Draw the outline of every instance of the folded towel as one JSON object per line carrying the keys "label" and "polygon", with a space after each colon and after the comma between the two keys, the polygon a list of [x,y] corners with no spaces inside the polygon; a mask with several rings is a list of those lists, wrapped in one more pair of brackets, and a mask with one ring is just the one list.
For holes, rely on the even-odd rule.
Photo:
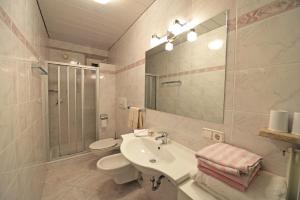
{"label": "folded towel", "polygon": [[239,190],[234,189],[226,184],[213,177],[206,174],[198,170],[199,171],[191,173],[191,178],[202,188],[210,193],[215,196],[218,196],[219,199],[234,200],[285,200],[287,191],[287,184],[285,178],[270,173],[265,171],[261,171],[255,179],[255,183],[254,181],[245,192],[237,191]]}
{"label": "folded towel", "polygon": [[[201,171],[208,175],[209,175],[219,180],[236,189],[242,192],[246,191],[250,183],[254,178],[258,171],[257,169],[256,173],[252,173],[252,175],[248,178],[249,180],[247,184],[245,185],[240,183],[240,181],[235,179],[236,177],[237,179],[240,178],[236,176],[234,179],[232,179],[226,176],[221,175],[221,174],[211,170],[209,168],[203,167],[200,166],[199,169]],[[233,174],[232,176],[234,177]]]}
{"label": "folded towel", "polygon": [[138,126],[139,130],[140,129],[144,128],[145,120],[145,112],[143,112],[140,110],[139,109],[139,113]]}
{"label": "folded towel", "polygon": [[[236,176],[219,170],[199,160],[198,163],[198,169],[208,174],[212,175],[212,176],[221,180],[223,180],[223,182],[226,182],[227,179],[229,179],[229,182],[233,182],[233,184],[237,184],[242,186],[242,190],[240,191],[243,191],[248,188],[248,187],[250,183],[253,179],[260,169],[261,165],[259,165],[248,175]],[[230,186],[230,183],[229,184]]]}
{"label": "folded towel", "polygon": [[140,112],[140,108],[136,107],[130,107],[129,111],[128,122],[128,127],[132,129],[142,128],[144,123],[144,119],[143,114],[144,113]]}
{"label": "folded towel", "polygon": [[139,137],[144,137],[149,135],[149,129],[138,129],[140,130],[136,129],[134,131],[134,136]]}
{"label": "folded towel", "polygon": [[255,154],[248,151],[228,144],[222,143],[217,143],[212,145],[211,145],[202,149],[196,153],[196,157],[200,160],[217,169],[224,172],[233,174],[239,176],[243,174],[248,174],[252,172],[255,168],[261,162],[262,158],[261,156]]}

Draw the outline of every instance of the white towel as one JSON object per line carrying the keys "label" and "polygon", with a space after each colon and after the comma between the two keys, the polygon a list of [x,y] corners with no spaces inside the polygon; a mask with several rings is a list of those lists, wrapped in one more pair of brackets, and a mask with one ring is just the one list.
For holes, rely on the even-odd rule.
{"label": "white towel", "polygon": [[249,187],[246,192],[241,192],[232,188],[224,183],[200,171],[191,173],[191,177],[199,186],[207,191],[213,195],[214,195],[220,198],[218,199],[239,200],[283,200],[286,198],[287,188],[287,184],[285,178],[275,175],[265,171],[261,171]]}
{"label": "white towel", "polygon": [[136,129],[134,131],[134,135],[137,137],[145,137],[149,135],[149,129],[138,129],[140,130]]}
{"label": "white towel", "polygon": [[135,129],[139,128],[139,119],[140,109],[137,107],[130,107],[129,111],[128,122],[128,128]]}

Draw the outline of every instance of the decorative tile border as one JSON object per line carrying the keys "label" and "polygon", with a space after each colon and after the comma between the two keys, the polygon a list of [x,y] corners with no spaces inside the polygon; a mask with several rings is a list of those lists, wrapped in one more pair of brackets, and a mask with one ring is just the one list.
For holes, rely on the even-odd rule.
{"label": "decorative tile border", "polygon": [[[241,28],[247,26],[251,24],[265,19],[282,13],[298,7],[300,7],[300,0],[276,0],[259,8],[244,14],[238,17],[238,20],[235,18],[228,20],[228,27],[229,31],[233,31],[237,28]],[[135,62],[129,65],[128,65],[117,71],[117,73],[123,72],[131,69],[140,65],[145,64],[145,59],[141,59],[141,60]],[[237,22],[238,26],[236,28],[236,24]]]}
{"label": "decorative tile border", "polygon": [[14,34],[33,55],[38,59],[39,59],[39,55],[34,48],[26,38],[22,32],[21,32],[13,21],[1,6],[0,7],[0,19]]}
{"label": "decorative tile border", "polygon": [[120,73],[131,69],[139,66],[145,64],[145,58],[141,59],[135,62],[123,67],[120,69],[116,71],[116,73]]}
{"label": "decorative tile border", "polygon": [[229,32],[236,29],[236,23],[237,23],[237,28],[241,28],[247,26],[251,24],[265,19],[282,13],[298,7],[300,7],[300,0],[276,0],[259,8],[239,16],[237,22],[236,21],[236,18],[229,20],[228,21]]}
{"label": "decorative tile border", "polygon": [[209,67],[197,69],[186,71],[182,71],[182,72],[167,74],[158,76],[160,77],[158,78],[167,78],[171,77],[180,76],[196,74],[210,72],[216,71],[225,70],[225,66],[216,66],[212,67]]}
{"label": "decorative tile border", "polygon": [[114,75],[118,72],[110,70],[100,69],[100,73],[105,74],[109,74]]}

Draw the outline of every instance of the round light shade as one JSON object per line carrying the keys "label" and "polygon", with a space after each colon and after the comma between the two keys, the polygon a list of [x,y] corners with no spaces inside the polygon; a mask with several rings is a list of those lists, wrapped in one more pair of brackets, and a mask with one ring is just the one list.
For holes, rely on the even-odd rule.
{"label": "round light shade", "polygon": [[197,39],[197,34],[195,30],[193,29],[189,31],[187,35],[187,40],[190,42],[196,41]]}
{"label": "round light shade", "polygon": [[174,34],[175,35],[177,35],[183,32],[183,28],[184,22],[180,22],[180,21],[176,19],[173,23],[169,26],[168,31]]}
{"label": "round light shade", "polygon": [[208,43],[208,48],[212,50],[218,50],[218,49],[222,48],[223,44],[223,40],[219,39],[216,39]]}
{"label": "round light shade", "polygon": [[165,45],[165,50],[170,51],[174,50],[173,49],[173,43],[169,42],[168,41]]}
{"label": "round light shade", "polygon": [[111,0],[93,0],[96,2],[102,4],[106,4]]}

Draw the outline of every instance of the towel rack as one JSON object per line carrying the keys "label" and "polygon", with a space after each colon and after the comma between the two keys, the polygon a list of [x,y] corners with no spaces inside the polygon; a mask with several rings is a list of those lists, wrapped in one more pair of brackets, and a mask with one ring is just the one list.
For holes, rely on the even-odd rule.
{"label": "towel rack", "polygon": [[48,75],[48,71],[41,66],[43,65],[39,62],[34,62],[36,63],[32,63],[31,68],[34,69],[38,69],[40,71],[41,75]]}
{"label": "towel rack", "polygon": [[176,83],[177,84],[181,85],[182,83],[182,81],[181,80],[177,80],[175,81],[169,81],[161,82],[161,85],[174,84]]}
{"label": "towel rack", "polygon": [[[145,108],[141,108],[140,107],[139,111],[143,112],[147,110]],[[133,106],[127,106],[127,109],[129,109]]]}

